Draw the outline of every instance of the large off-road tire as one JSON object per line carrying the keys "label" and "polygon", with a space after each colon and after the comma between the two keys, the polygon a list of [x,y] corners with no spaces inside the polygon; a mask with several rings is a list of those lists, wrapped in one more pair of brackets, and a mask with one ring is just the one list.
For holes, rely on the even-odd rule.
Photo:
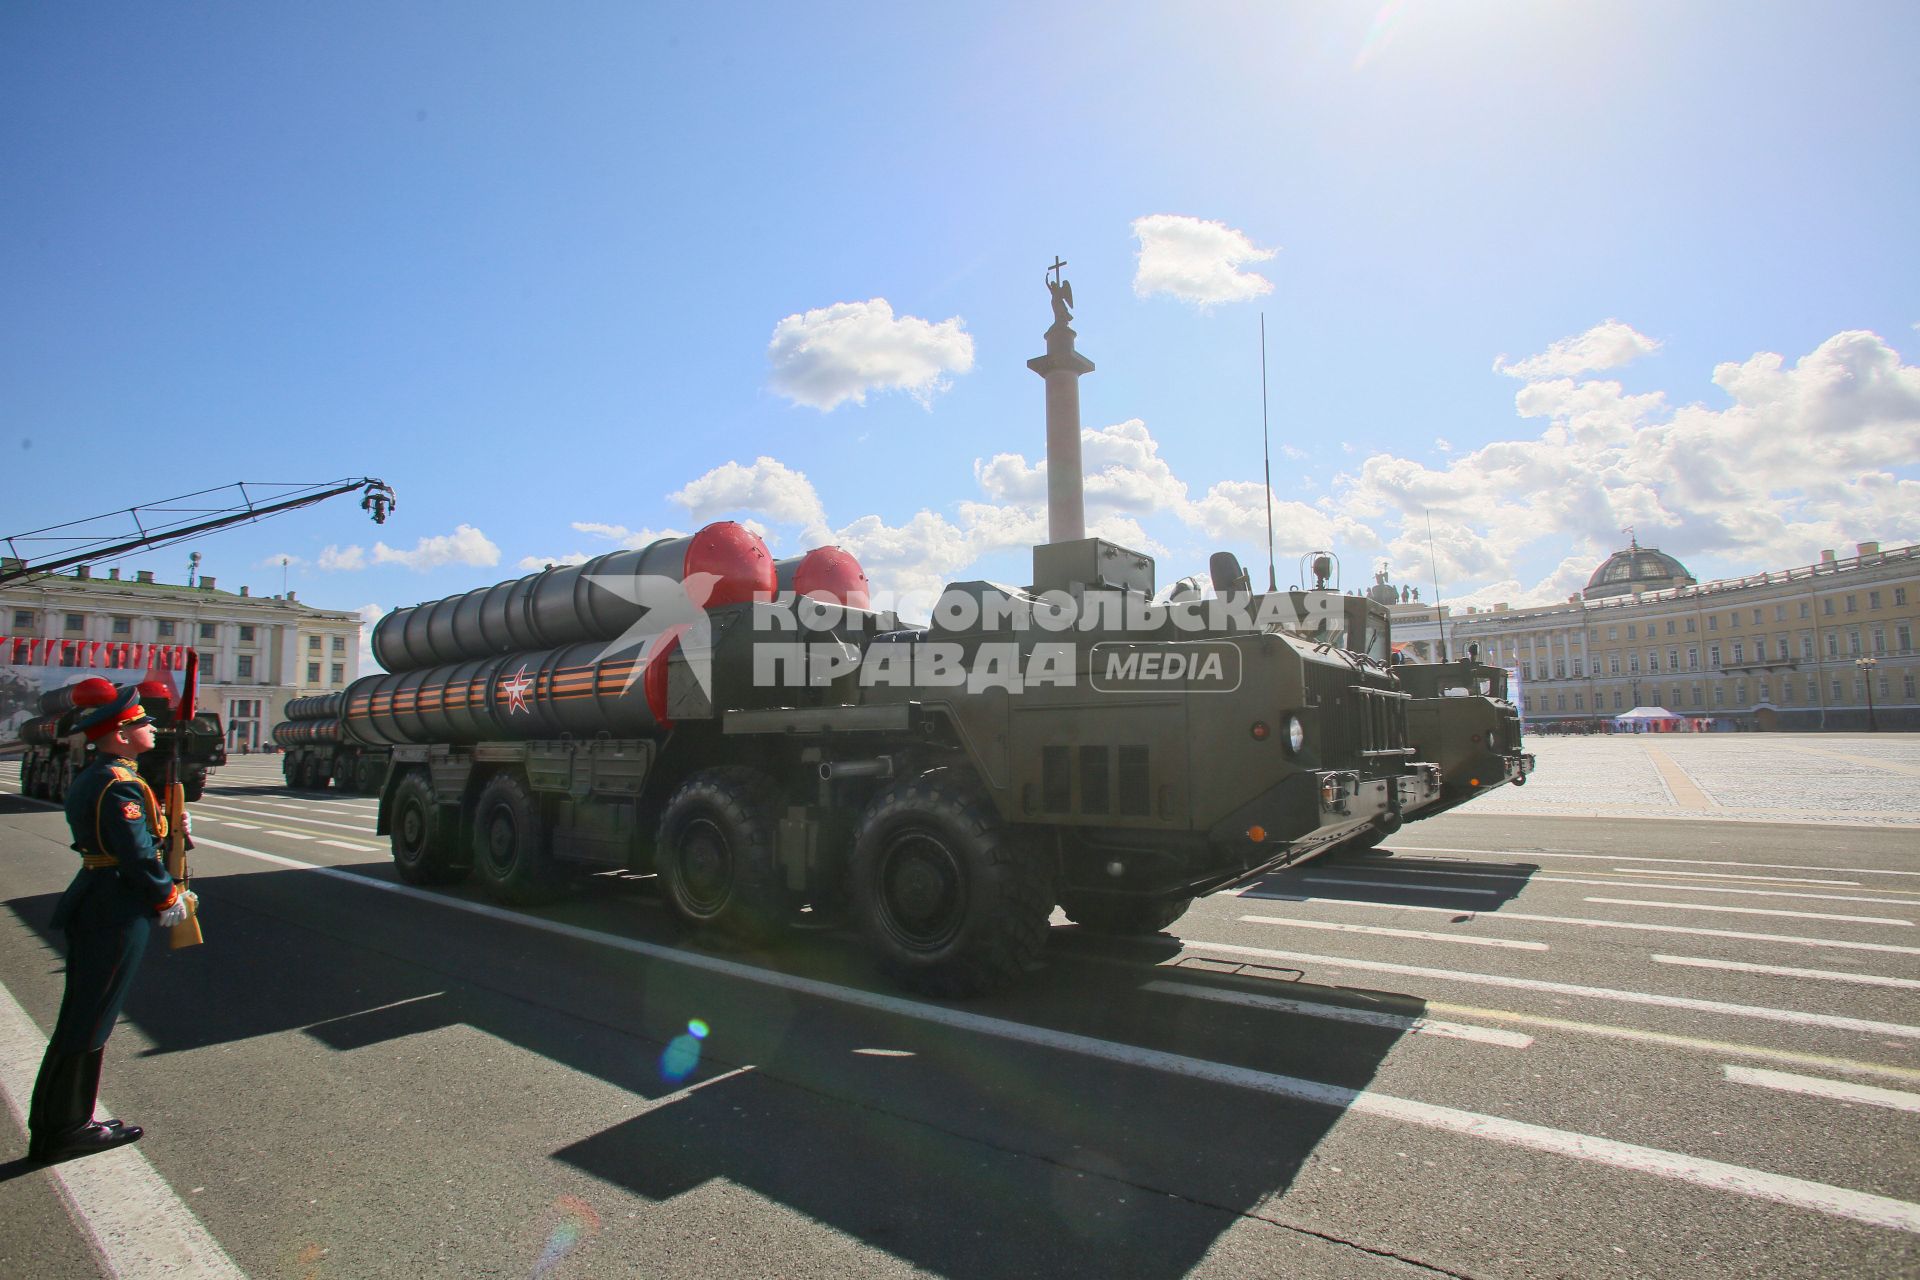
{"label": "large off-road tire", "polygon": [[1194,900],[1187,895],[1164,898],[1133,898],[1099,895],[1066,895],[1061,904],[1063,912],[1076,924],[1090,932],[1117,936],[1160,933],[1184,915]]}
{"label": "large off-road tire", "polygon": [[548,900],[561,890],[565,881],[551,855],[549,824],[532,794],[517,773],[499,773],[484,783],[474,813],[472,869],[491,898],[504,904],[523,905]]}
{"label": "large off-road tire", "polygon": [[296,789],[298,785],[298,771],[296,767],[296,758],[291,755],[285,755],[282,762],[283,783],[289,789]]}
{"label": "large off-road tire", "polygon": [[856,919],[892,977],[912,989],[952,998],[1008,988],[1037,967],[1047,937],[1052,898],[1050,868],[1044,857],[1004,824],[988,799],[954,770],[942,769],[894,784],[873,799],[858,826],[850,866],[850,894]]}
{"label": "large off-road tire", "polygon": [[694,774],[679,787],[663,811],[655,844],[655,867],[674,913],[698,928],[718,930],[752,942],[769,942],[786,922],[790,907],[776,858],[777,788],[760,770],[737,766],[707,769]]}
{"label": "large off-road tire", "polygon": [[373,758],[362,758],[358,763],[355,773],[355,789],[358,794],[368,795],[377,794],[384,777],[385,766],[383,761]]}
{"label": "large off-road tire", "polygon": [[465,878],[469,865],[459,856],[455,832],[456,824],[451,814],[435,803],[430,784],[425,774],[415,771],[404,777],[395,791],[390,818],[390,843],[398,877],[410,885],[429,885],[453,883]]}
{"label": "large off-road tire", "polygon": [[183,794],[185,802],[192,803],[201,800],[204,794],[206,780],[204,775],[188,778],[183,785]]}

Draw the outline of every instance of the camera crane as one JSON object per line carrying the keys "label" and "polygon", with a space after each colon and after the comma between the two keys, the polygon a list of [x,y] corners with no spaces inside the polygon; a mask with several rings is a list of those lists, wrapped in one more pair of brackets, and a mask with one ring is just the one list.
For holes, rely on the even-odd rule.
{"label": "camera crane", "polygon": [[[112,558],[128,552],[168,545],[200,534],[255,521],[351,493],[361,493],[361,506],[380,525],[398,504],[392,488],[379,479],[362,477],[315,484],[238,482],[3,538],[8,558],[0,562],[0,583]],[[53,544],[37,561],[25,553],[40,550],[44,544]]]}

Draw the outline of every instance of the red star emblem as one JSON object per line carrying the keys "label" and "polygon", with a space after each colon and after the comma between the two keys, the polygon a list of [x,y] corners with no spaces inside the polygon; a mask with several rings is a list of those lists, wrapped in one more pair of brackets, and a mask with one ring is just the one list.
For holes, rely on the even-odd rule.
{"label": "red star emblem", "polygon": [[499,691],[507,697],[509,714],[517,712],[530,712],[527,695],[534,686],[535,682],[527,677],[525,664],[511,677],[502,680]]}

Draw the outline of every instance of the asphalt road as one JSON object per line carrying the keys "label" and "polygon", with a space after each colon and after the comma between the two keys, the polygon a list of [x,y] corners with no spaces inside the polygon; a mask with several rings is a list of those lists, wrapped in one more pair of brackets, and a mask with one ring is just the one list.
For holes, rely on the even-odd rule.
{"label": "asphalt road", "polygon": [[[149,1129],[139,1146],[52,1170],[0,1159],[0,1275],[503,1276],[1891,1276],[1920,1274],[1920,842],[1906,755],[1868,756],[1856,768],[1881,770],[1871,825],[1820,825],[1810,804],[1783,822],[1564,816],[1530,787],[1539,814],[1461,812],[1412,826],[1372,856],[1322,861],[1201,902],[1165,936],[1102,944],[1059,922],[1044,973],[1017,994],[956,1005],[905,999],[877,980],[851,937],[798,932],[768,953],[718,949],[683,935],[644,880],[603,880],[555,907],[505,913],[464,890],[423,893],[396,884],[367,800],[284,790],[269,756],[223,769],[194,813],[207,945],[151,955],[108,1053],[103,1105]],[[25,1151],[18,1113],[60,996],[61,958],[46,919],[74,864],[61,815],[19,795],[9,776],[0,798],[0,1080],[12,1106],[0,1146]],[[1712,794],[1707,744],[1670,755]],[[1580,767],[1611,768],[1603,751],[1579,744]]]}

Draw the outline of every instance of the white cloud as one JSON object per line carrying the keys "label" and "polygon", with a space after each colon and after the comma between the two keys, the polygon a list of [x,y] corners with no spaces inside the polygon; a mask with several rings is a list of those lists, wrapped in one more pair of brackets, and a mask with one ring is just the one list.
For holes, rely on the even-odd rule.
{"label": "white cloud", "polygon": [[478,528],[462,523],[452,534],[423,537],[411,551],[401,551],[377,542],[373,550],[373,561],[378,564],[397,564],[418,571],[454,564],[485,567],[496,565],[500,558],[499,549]]}
{"label": "white cloud", "polygon": [[357,545],[342,547],[330,545],[323,549],[317,560],[318,568],[327,571],[358,571],[371,565],[395,564],[419,571],[455,564],[484,567],[496,565],[500,558],[499,549],[478,528],[462,523],[452,534],[423,537],[411,551],[398,550],[378,541],[370,552]]}
{"label": "white cloud", "polygon": [[[1559,378],[1531,383],[1515,397],[1520,416],[1545,421],[1536,438],[1500,441],[1435,467],[1378,454],[1340,482],[1339,502],[1362,517],[1401,528],[1388,550],[1396,563],[1426,563],[1425,511],[1431,512],[1442,581],[1493,583],[1481,593],[1517,604],[1563,600],[1633,525],[1641,541],[1681,557],[1729,559],[1751,571],[1811,562],[1819,549],[1871,538],[1893,541],[1920,540],[1920,482],[1895,473],[1920,463],[1920,368],[1906,365],[1877,334],[1855,331],[1837,334],[1791,365],[1775,352],[1720,364],[1711,377],[1731,402],[1721,409],[1696,403],[1672,410],[1663,394],[1627,395],[1617,382]],[[1578,548],[1554,572],[1528,586],[1516,569],[1529,552]]]}
{"label": "white cloud", "polygon": [[593,522],[572,522],[571,526],[575,531],[615,543],[621,549],[639,549],[659,540],[685,536],[687,532],[676,528],[655,529],[645,528],[634,530],[625,526]]}
{"label": "white cloud", "polygon": [[876,298],[863,302],[844,302],[782,318],[774,329],[768,348],[772,389],[798,403],[828,412],[847,400],[863,405],[868,391],[904,390],[927,406],[933,394],[948,389],[951,375],[967,373],[973,365],[973,342],[959,316],[936,323],[910,316],[896,317],[886,298]]}
{"label": "white cloud", "polygon": [[1272,292],[1273,285],[1266,277],[1239,269],[1245,264],[1270,260],[1277,251],[1259,248],[1244,233],[1219,222],[1181,215],[1157,214],[1135,219],[1131,227],[1140,244],[1133,290],[1142,299],[1163,293],[1202,306],[1249,300]]}
{"label": "white cloud", "polygon": [[1660,344],[1617,320],[1609,319],[1579,335],[1554,341],[1544,353],[1510,363],[1504,355],[1496,358],[1492,366],[1497,372],[1530,381],[1622,367],[1641,356],[1657,351]]}
{"label": "white cloud", "polygon": [[668,497],[687,508],[696,521],[703,522],[750,513],[764,516],[777,523],[800,526],[802,538],[824,539],[829,536],[825,510],[807,476],[770,457],[761,456],[749,467],[731,461],[708,472]]}
{"label": "white cloud", "polygon": [[524,572],[537,572],[547,568],[583,564],[594,557],[582,551],[562,554],[545,556],[524,556],[517,563],[517,567]]}
{"label": "white cloud", "polygon": [[356,545],[343,548],[330,544],[321,551],[317,559],[317,567],[324,571],[353,571],[364,569],[367,564],[364,548]]}
{"label": "white cloud", "polygon": [[372,628],[388,611],[377,603],[367,603],[357,610],[362,624],[359,635],[358,672],[361,676],[377,673],[385,669],[374,657],[372,646]]}

